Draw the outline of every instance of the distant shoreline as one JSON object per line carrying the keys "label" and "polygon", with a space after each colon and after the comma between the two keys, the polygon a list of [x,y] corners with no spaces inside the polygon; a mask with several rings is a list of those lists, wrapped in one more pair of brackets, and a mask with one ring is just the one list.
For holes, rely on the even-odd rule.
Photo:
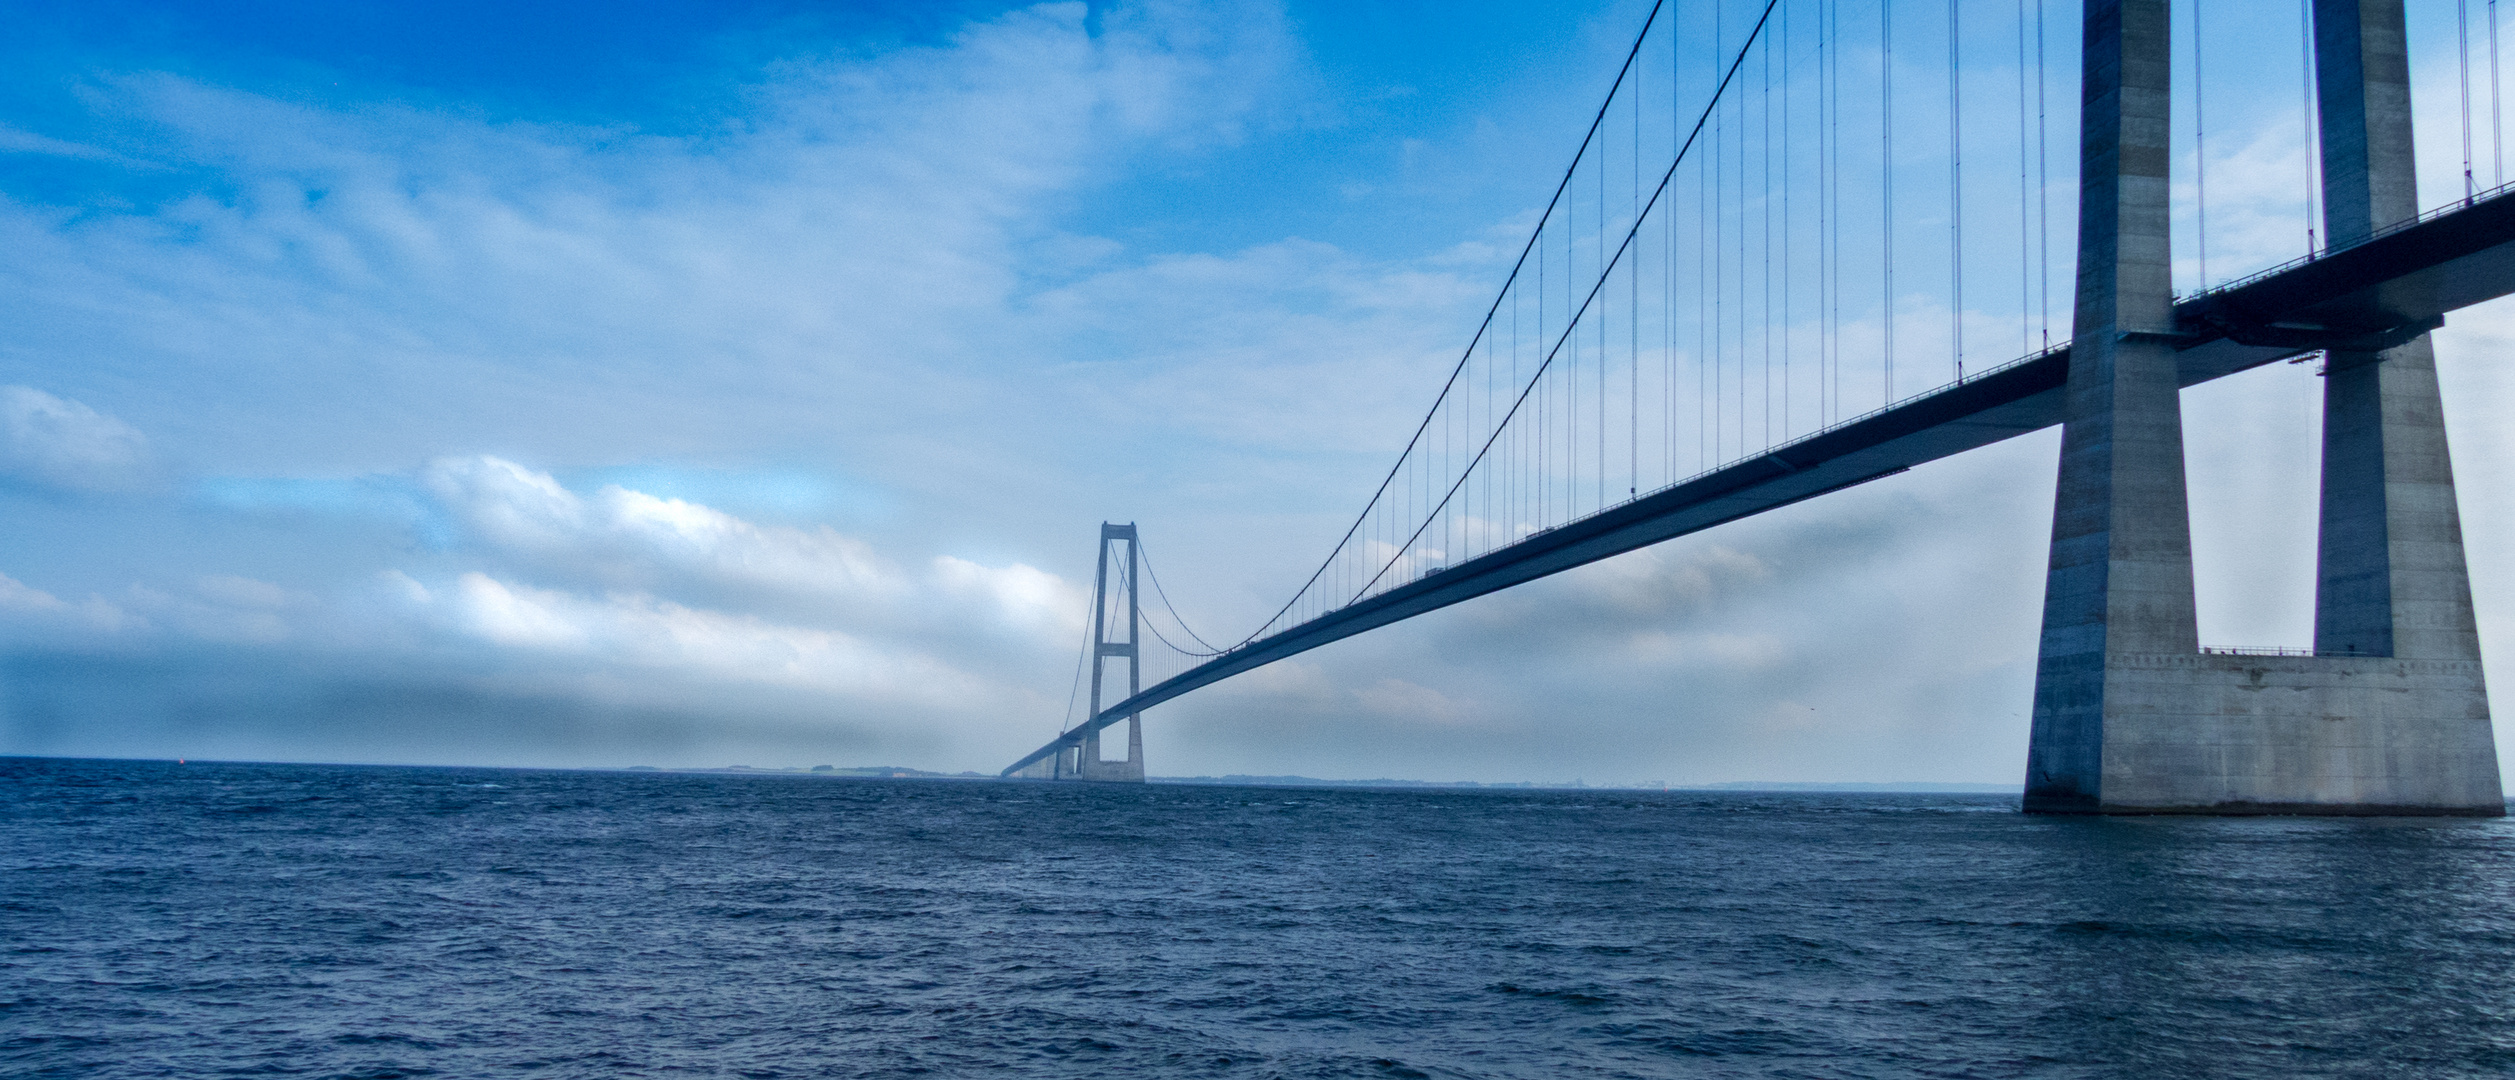
{"label": "distant shoreline", "polygon": [[[1343,780],[1290,775],[1231,774],[1222,776],[1148,777],[1146,782],[1157,785],[1432,790],[1554,790],[1707,792],[1981,794],[2020,794],[2023,785],[1920,781],[1864,782],[1739,781],[1699,784],[1644,782],[1590,784],[1580,780],[1556,782],[1433,781],[1386,778]],[[0,754],[0,759],[120,761],[156,761],[169,764],[399,768],[736,775],[847,779],[1000,780],[998,774],[970,771],[947,773],[901,766],[754,767],[750,766],[539,766],[369,762],[262,761],[210,759],[111,758],[32,754]]]}
{"label": "distant shoreline", "polygon": [[1192,785],[1289,787],[1357,787],[1417,789],[1667,791],[1997,794],[2022,794],[2022,785],[1914,781],[1892,782],[1813,782],[1741,781],[1706,784],[1591,784],[1580,782],[1522,782],[1426,781],[1397,779],[1333,780],[1296,776],[1257,776],[1236,774],[1219,777],[1150,777],[1149,783]]}
{"label": "distant shoreline", "polygon": [[[1926,781],[1855,782],[1741,781],[1701,784],[1548,782],[1437,781],[1385,778],[1339,780],[1293,775],[1230,774],[1221,776],[1152,776],[1145,781],[1150,784],[1200,786],[1486,790],[1704,791],[1753,792],[1969,794],[2021,794],[2023,785]],[[674,768],[635,766],[620,771],[641,771],[749,775],[796,775],[867,779],[993,780],[997,775],[973,772],[944,773],[898,766],[787,768],[779,769],[742,766]]]}

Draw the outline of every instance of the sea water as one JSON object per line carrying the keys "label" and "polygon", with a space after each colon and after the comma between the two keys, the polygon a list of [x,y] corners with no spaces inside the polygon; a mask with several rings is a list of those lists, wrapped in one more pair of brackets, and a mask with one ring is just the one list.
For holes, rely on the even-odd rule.
{"label": "sea water", "polygon": [[725,775],[0,759],[0,1076],[157,1076],[2028,1077],[2515,1076],[2515,828],[2502,821],[2363,819],[2065,819],[2019,815],[2014,797],[1077,785]]}

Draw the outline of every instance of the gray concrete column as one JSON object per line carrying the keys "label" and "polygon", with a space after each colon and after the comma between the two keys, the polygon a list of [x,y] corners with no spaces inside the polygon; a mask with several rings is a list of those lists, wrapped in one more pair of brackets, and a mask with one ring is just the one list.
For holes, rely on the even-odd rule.
{"label": "gray concrete column", "polygon": [[2382,462],[2393,655],[2407,659],[2480,662],[2480,648],[2459,521],[2457,500],[2431,340],[2425,336],[2385,354],[2375,370],[2383,435]]}
{"label": "gray concrete column", "polygon": [[2319,655],[2393,656],[2394,650],[2384,466],[2384,426],[2381,419],[2380,353],[2331,353],[2326,360],[2314,650]]}
{"label": "gray concrete column", "polygon": [[2329,244],[2353,244],[2375,230],[2417,215],[2415,176],[2411,166],[2412,134],[2407,43],[2402,0],[2314,0],[2313,12],[2326,203],[2325,226]]}
{"label": "gray concrete column", "polygon": [[[2315,641],[2317,653],[2476,662],[2479,655],[2432,346],[2426,336],[2382,353],[2332,352],[2326,363],[2324,446]],[[2335,243],[2348,243],[2416,215],[2418,208],[2407,47],[2402,0],[2315,0],[2327,233]]]}
{"label": "gray concrete column", "polygon": [[2030,746],[2026,801],[2029,810],[2095,810],[2101,797],[2110,674],[2119,655],[2197,652],[2172,313],[2169,181],[2170,20],[2167,0],[2089,0],[2085,10],[2080,228],[2075,325]]}

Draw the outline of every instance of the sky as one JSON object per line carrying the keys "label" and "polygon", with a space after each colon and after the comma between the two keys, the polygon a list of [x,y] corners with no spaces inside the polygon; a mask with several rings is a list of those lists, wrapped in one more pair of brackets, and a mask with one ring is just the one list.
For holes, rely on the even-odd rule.
{"label": "sky", "polygon": [[[892,765],[993,772],[1052,736],[1068,712],[1100,521],[1138,522],[1173,599],[1209,637],[1254,627],[1296,586],[1369,495],[1501,282],[1648,5],[1227,3],[9,4],[0,52],[0,678],[0,753],[553,766]],[[2058,435],[2047,431],[1380,630],[1188,696],[1146,718],[1151,773],[1611,782],[2015,781],[2022,766]],[[2280,364],[2186,394],[2204,642],[2302,646],[2310,635],[2317,390],[2310,368]],[[2499,364],[2515,328],[2502,304],[2455,315],[2438,343],[2484,642],[2500,671],[2515,660],[2515,434],[2498,423],[2515,390]],[[2289,258],[2302,145],[2271,49],[2212,58],[2210,279]],[[2420,53],[2424,192],[2458,184],[2448,52]],[[2052,44],[2074,43],[2076,10],[2052,5]]]}

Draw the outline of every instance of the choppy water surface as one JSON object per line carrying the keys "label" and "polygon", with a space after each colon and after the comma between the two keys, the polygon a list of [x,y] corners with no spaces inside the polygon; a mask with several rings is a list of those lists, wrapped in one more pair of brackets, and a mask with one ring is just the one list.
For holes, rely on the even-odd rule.
{"label": "choppy water surface", "polygon": [[0,759],[0,1073],[12,1076],[977,1076],[2503,1076],[2515,1073],[2515,829],[2502,822],[2358,820],[2063,820],[2023,817],[2002,797],[1566,792],[1440,792],[878,781],[761,777]]}

